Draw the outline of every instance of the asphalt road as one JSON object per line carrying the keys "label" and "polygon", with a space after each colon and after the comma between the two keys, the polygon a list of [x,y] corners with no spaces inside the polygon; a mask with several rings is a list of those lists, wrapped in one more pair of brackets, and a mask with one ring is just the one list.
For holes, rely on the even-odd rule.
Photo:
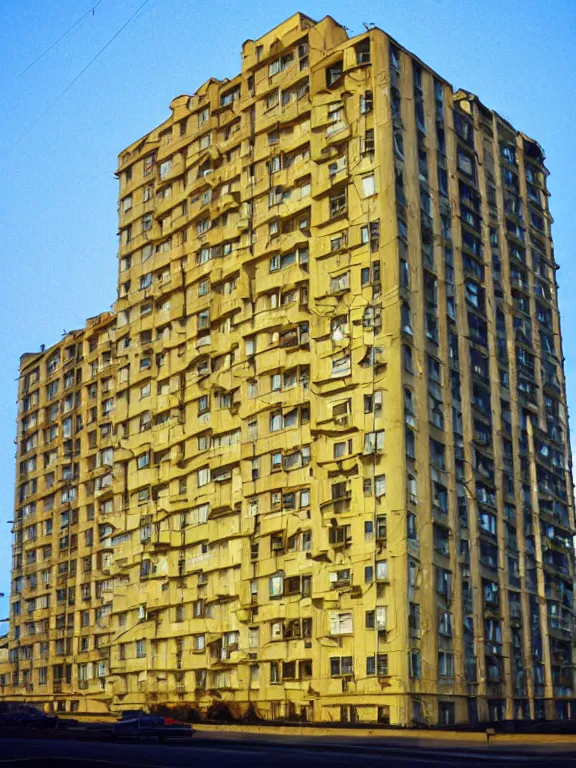
{"label": "asphalt road", "polygon": [[214,768],[219,765],[229,768],[305,768],[316,766],[348,766],[356,768],[397,768],[411,766],[463,765],[470,766],[548,766],[552,763],[557,768],[576,765],[575,757],[557,752],[546,755],[520,751],[488,749],[482,750],[455,747],[434,749],[416,747],[407,744],[401,747],[349,747],[344,745],[315,747],[308,744],[300,747],[292,744],[221,743],[194,737],[191,743],[179,745],[89,742],[0,737],[0,765],[28,768],[125,768],[130,765],[145,768],[175,768],[186,766],[197,768]]}

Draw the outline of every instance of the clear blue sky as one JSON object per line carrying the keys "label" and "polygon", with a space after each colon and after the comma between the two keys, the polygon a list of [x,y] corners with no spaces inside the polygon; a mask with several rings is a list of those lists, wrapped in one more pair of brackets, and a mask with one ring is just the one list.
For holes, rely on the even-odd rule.
{"label": "clear blue sky", "polygon": [[[52,51],[14,83],[18,74],[98,0],[0,0],[0,169],[3,173],[0,196],[1,322],[4,330],[0,390],[0,591],[9,592],[10,534],[13,501],[16,380],[20,353],[54,343],[66,331],[83,326],[84,319],[107,309],[116,297],[116,183],[114,174],[117,153],[167,117],[169,100],[181,93],[193,93],[207,78],[234,76],[240,69],[240,46],[245,39],[258,37],[298,10],[318,19],[329,14],[356,34],[363,31],[363,22],[375,22],[454,85],[471,90],[516,127],[538,140],[546,150],[557,256],[569,399],[576,415],[576,302],[575,219],[576,181],[576,3],[572,0],[478,0],[474,4],[455,0],[334,0],[331,5],[309,0],[299,6],[281,2],[222,0],[152,0],[62,99],[35,125],[43,111],[140,5],[143,0],[104,0]],[[1,619],[6,615],[6,602],[0,602]]]}

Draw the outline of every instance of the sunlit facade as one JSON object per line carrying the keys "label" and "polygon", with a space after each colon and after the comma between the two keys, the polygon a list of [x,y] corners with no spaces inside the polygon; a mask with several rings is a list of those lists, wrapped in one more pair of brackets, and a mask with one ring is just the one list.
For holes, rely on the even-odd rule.
{"label": "sunlit facade", "polygon": [[566,400],[553,250],[543,150],[471,94],[452,87],[376,27],[351,39],[330,16],[318,23],[298,13],[262,37],[242,45],[242,73],[228,81],[209,80],[193,95],[174,98],[169,119],[119,154],[119,275],[116,308],[42,353],[25,355],[21,362],[9,665],[1,679],[3,695],[80,713],[188,704],[206,714],[217,701],[238,715],[250,710],[262,718],[412,724],[576,715],[573,675],[573,507]]}

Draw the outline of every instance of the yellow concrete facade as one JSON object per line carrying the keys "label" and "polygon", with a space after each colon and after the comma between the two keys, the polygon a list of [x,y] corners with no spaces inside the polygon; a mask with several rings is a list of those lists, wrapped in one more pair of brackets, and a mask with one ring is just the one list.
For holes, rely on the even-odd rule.
{"label": "yellow concrete facade", "polygon": [[573,507],[565,387],[544,160],[541,148],[465,91],[457,91],[376,27],[352,39],[330,16],[318,23],[298,13],[260,39],[242,45],[242,73],[228,81],[209,80],[193,95],[174,98],[169,119],[119,155],[119,278],[115,313],[98,317],[45,352],[22,357],[9,669],[1,677],[3,696],[83,712],[184,704],[205,712],[224,702],[235,715],[252,709],[262,718],[433,724],[519,717],[576,716],[573,676]]}

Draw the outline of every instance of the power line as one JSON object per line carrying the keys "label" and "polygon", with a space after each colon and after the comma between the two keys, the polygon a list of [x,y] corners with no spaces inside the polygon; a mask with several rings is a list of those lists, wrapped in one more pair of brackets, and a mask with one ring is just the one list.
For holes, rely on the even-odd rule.
{"label": "power line", "polygon": [[97,0],[97,2],[78,19],[55,41],[21,71],[12,82],[9,87],[10,90],[18,80],[27,72],[48,53],[62,40],[77,26],[82,22],[84,18],[90,14],[94,15],[94,11],[103,0]]}
{"label": "power line", "polygon": [[105,44],[67,85],[46,108],[37,118],[14,143],[16,145],[24,139],[52,108],[70,89],[112,43],[148,3],[151,0],[144,0],[128,19],[114,34]]}

